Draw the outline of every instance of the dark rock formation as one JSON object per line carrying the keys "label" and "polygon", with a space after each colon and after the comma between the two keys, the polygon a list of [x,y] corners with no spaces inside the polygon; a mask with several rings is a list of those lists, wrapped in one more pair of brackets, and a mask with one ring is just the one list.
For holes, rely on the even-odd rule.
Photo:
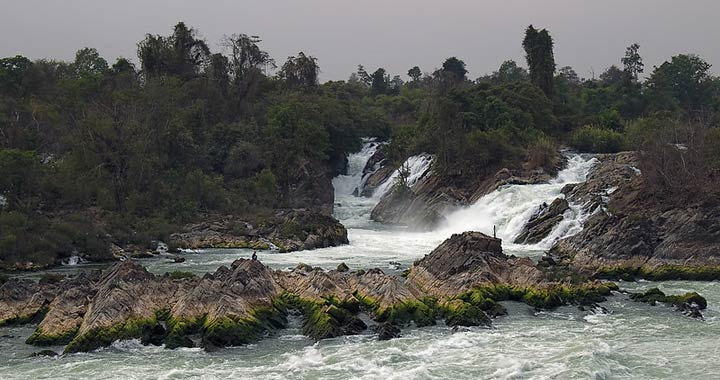
{"label": "dark rock formation", "polygon": [[283,252],[313,249],[348,244],[346,229],[334,217],[306,210],[279,211],[273,215],[259,220],[254,223],[234,218],[230,216],[215,218],[205,222],[187,226],[184,232],[171,235],[172,243],[186,249],[217,248],[245,248],[263,250],[276,248]]}
{"label": "dark rock formation", "polygon": [[479,232],[466,232],[462,234],[455,234],[414,265],[407,277],[409,283],[426,293],[439,297],[455,296],[484,284],[506,284],[516,286],[529,286],[538,284],[543,280],[543,276],[531,259],[507,256],[502,252],[501,240],[491,237]]}
{"label": "dark rock formation", "polygon": [[537,212],[529,220],[525,225],[520,235],[515,239],[515,243],[520,244],[534,244],[538,243],[548,236],[554,227],[563,220],[563,214],[570,208],[568,202],[563,198],[556,198],[549,206],[546,204],[541,205]]}
{"label": "dark rock formation", "polygon": [[720,278],[720,201],[711,197],[702,197],[680,204],[660,200],[653,192],[647,191],[643,178],[635,167],[636,159],[633,153],[599,156],[600,163],[585,183],[567,189],[566,195],[571,202],[585,205],[586,212],[595,212],[584,224],[584,230],[572,237],[560,241],[551,249],[550,258],[557,264],[567,266],[575,271],[582,271],[602,277],[631,279],[637,277],[660,280],[677,279],[705,279]]}
{"label": "dark rock formation", "polygon": [[400,337],[401,331],[398,327],[392,324],[388,323],[382,323],[376,326],[375,331],[378,335],[378,339],[382,341],[387,340],[393,339],[399,337]]}

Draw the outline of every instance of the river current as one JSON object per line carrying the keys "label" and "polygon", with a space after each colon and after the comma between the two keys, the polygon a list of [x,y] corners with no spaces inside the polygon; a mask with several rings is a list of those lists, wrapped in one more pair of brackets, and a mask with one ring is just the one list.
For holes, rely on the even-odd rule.
{"label": "river current", "polygon": [[[384,379],[720,379],[720,361],[714,360],[720,353],[720,284],[713,282],[620,282],[620,288],[639,290],[657,287],[669,294],[697,291],[709,300],[704,321],[690,319],[668,307],[634,303],[621,293],[611,297],[602,305],[610,311],[606,314],[595,314],[572,307],[537,313],[523,303],[505,303],[510,315],[495,319],[492,328],[469,328],[453,332],[441,323],[432,327],[403,329],[401,338],[380,342],[371,333],[313,342],[300,334],[299,321],[291,321],[290,327],[256,344],[207,353],[199,349],[166,350],[161,347],[143,346],[137,341],[116,342],[112,346],[92,352],[54,357],[27,357],[39,349],[22,343],[33,331],[34,326],[0,327],[0,379]],[[579,232],[587,216],[579,205],[572,205],[561,224],[542,242],[528,246],[508,243],[519,234],[522,226],[543,202],[550,204],[565,184],[583,182],[596,160],[589,156],[569,154],[567,168],[548,184],[506,186],[480,199],[473,205],[450,214],[446,224],[431,232],[415,232],[380,225],[370,221],[369,215],[380,196],[392,186],[391,182],[381,185],[370,198],[355,197],[354,190],[365,182],[361,171],[379,144],[368,141],[361,152],[350,156],[348,174],[333,180],[336,193],[335,215],[348,229],[350,244],[345,246],[286,254],[259,252],[259,260],[276,269],[290,269],[300,262],[331,269],[343,261],[352,269],[379,267],[387,273],[401,272],[452,234],[472,229],[490,234],[495,226],[506,253],[537,258],[558,239]],[[205,250],[182,253],[187,260],[180,264],[170,264],[168,259],[142,260],[149,270],[158,273],[177,270],[205,273],[252,253],[247,250]],[[431,156],[421,155],[408,159],[411,184],[422,178],[431,165]],[[59,268],[56,272],[73,272],[88,266],[80,265]]]}

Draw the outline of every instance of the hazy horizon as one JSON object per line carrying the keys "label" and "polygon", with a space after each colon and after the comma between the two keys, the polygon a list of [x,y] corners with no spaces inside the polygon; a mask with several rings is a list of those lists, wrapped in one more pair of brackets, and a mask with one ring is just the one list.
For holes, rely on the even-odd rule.
{"label": "hazy horizon", "polygon": [[390,5],[378,0],[355,1],[343,0],[266,1],[250,0],[239,3],[227,0],[206,2],[175,0],[110,2],[86,0],[55,2],[32,0],[17,2],[2,0],[3,11],[0,15],[0,57],[24,55],[34,59],[44,58],[72,60],[76,51],[83,47],[94,47],[111,63],[121,56],[137,62],[136,45],[147,33],[169,35],[175,22],[182,21],[196,29],[214,51],[221,51],[219,43],[223,35],[242,33],[261,36],[261,45],[280,65],[289,56],[301,51],[319,58],[321,81],[347,79],[360,63],[370,71],[382,66],[392,75],[400,75],[405,79],[407,70],[416,64],[425,72],[431,72],[450,56],[456,56],[466,61],[470,79],[492,72],[505,60],[512,59],[525,66],[521,42],[525,27],[530,24],[549,30],[555,41],[555,56],[558,67],[572,66],[581,77],[597,76],[612,64],[618,64],[628,44],[639,42],[647,73],[671,56],[682,53],[698,54],[712,64],[720,64],[720,52],[714,39],[720,35],[720,24],[713,20],[720,11],[720,2],[708,0],[681,2],[666,0],[607,1],[590,3],[571,0],[551,0],[540,2],[530,0],[490,1],[453,0],[442,2],[396,0]]}

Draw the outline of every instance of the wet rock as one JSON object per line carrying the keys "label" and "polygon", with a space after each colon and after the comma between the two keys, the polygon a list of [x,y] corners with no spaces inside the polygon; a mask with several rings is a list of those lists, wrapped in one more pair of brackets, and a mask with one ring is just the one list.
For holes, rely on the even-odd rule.
{"label": "wet rock", "polygon": [[542,279],[542,275],[530,258],[521,258],[509,257],[503,254],[500,240],[478,232],[466,232],[462,234],[455,234],[414,265],[408,275],[408,282],[428,293],[439,297],[453,296],[472,289],[483,284],[508,284],[526,286],[538,284]]}
{"label": "wet rock", "polygon": [[540,205],[538,210],[528,221],[523,228],[520,234],[515,240],[515,244],[537,244],[549,235],[555,226],[563,220],[563,216],[566,211],[570,209],[568,202],[563,198],[556,198],[550,205],[544,204]]}
{"label": "wet rock", "polygon": [[173,263],[182,263],[186,261],[186,258],[181,256],[174,256],[172,257],[171,258]]}
{"label": "wet rock", "polygon": [[648,303],[652,306],[659,302],[671,305],[686,316],[698,319],[704,319],[701,310],[707,309],[707,303],[706,299],[695,292],[688,293],[681,295],[664,295],[666,294],[657,288],[653,288],[643,293],[631,293],[630,298],[638,302]]}
{"label": "wet rock", "polygon": [[349,267],[343,262],[339,264],[338,263],[337,270],[339,272],[347,272],[349,271]]}
{"label": "wet rock", "polygon": [[30,357],[55,357],[59,355],[59,353],[55,351],[51,350],[41,350],[30,355]]}
{"label": "wet rock", "polygon": [[253,223],[246,221],[238,220],[231,216],[213,218],[205,222],[186,226],[184,232],[171,235],[173,244],[185,249],[220,248],[243,248],[259,250],[277,249],[284,252],[322,248],[347,244],[347,232],[343,225],[331,216],[309,210],[282,210]]}
{"label": "wet rock", "polygon": [[378,340],[383,341],[392,339],[400,337],[401,331],[398,327],[392,324],[388,323],[381,323],[376,326],[375,329],[376,334],[378,334]]}
{"label": "wet rock", "polygon": [[577,272],[583,272],[605,278],[644,278],[658,280],[683,279],[720,279],[720,256],[717,249],[720,244],[720,204],[710,196],[699,195],[681,203],[662,200],[653,192],[647,190],[644,179],[636,168],[638,161],[635,153],[622,153],[598,156],[599,163],[589,174],[587,181],[566,191],[566,197],[572,203],[583,204],[584,212],[591,214],[580,233],[557,242],[550,252],[550,256],[560,265],[564,265]]}

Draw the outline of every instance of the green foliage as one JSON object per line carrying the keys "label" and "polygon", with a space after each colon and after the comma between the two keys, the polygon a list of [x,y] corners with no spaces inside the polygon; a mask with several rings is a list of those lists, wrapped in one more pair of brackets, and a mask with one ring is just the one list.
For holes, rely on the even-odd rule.
{"label": "green foliage", "polygon": [[552,98],[554,91],[554,75],[556,66],[553,51],[554,43],[552,38],[546,29],[538,30],[531,25],[526,30],[525,37],[522,44],[526,54],[526,58],[529,69],[530,80],[540,88],[548,98]]}
{"label": "green foliage", "polygon": [[703,310],[707,308],[707,303],[706,299],[695,292],[687,293],[680,295],[666,295],[657,288],[653,288],[643,293],[634,293],[630,294],[630,298],[639,302],[649,303],[653,305],[657,302],[665,303],[682,309],[692,304],[697,305],[699,310]]}
{"label": "green foliage", "polygon": [[714,281],[720,279],[720,267],[712,266],[691,266],[663,265],[651,269],[647,269],[642,267],[621,267],[623,266],[601,268],[596,271],[595,276],[597,278],[614,280],[619,279],[626,281],[633,281],[643,279],[653,281],[670,281],[674,280],[697,281]]}
{"label": "green foliage", "polygon": [[573,132],[570,139],[570,145],[575,149],[582,152],[601,153],[614,153],[622,151],[625,146],[624,136],[620,133],[612,130],[593,126],[585,126]]}

